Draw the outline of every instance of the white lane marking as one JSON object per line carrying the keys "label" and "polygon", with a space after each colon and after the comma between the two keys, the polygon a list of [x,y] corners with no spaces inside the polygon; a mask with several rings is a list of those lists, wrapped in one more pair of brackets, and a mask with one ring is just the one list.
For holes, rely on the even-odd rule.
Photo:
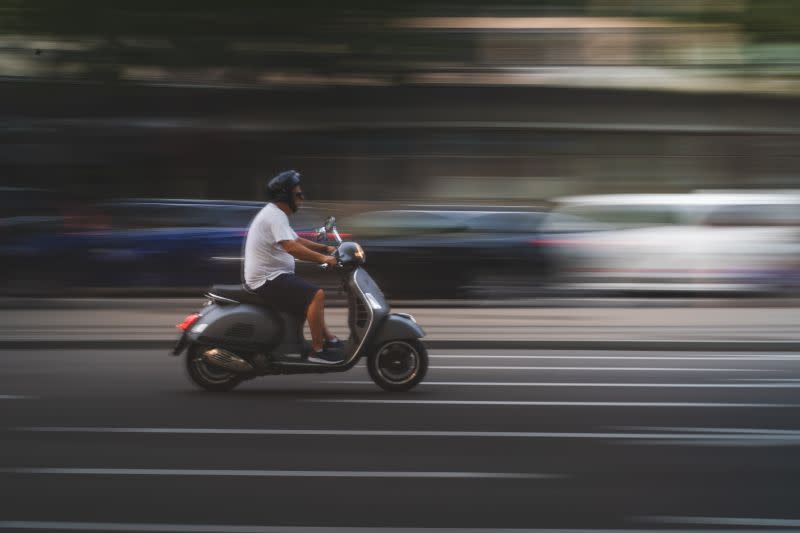
{"label": "white lane marking", "polygon": [[[653,439],[639,439],[638,444],[652,444],[656,445],[673,444],[681,444],[695,446],[788,446],[800,445],[800,431],[790,430],[755,429],[743,428],[715,428],[693,427],[677,427],[641,426],[623,427],[618,429],[652,432]],[[686,439],[682,441],[672,435],[685,435]]]}
{"label": "white lane marking", "polygon": [[[584,387],[615,388],[717,388],[746,389],[800,388],[800,383],[663,383],[606,383],[584,382],[464,382],[422,381],[421,386],[466,386],[481,387],[562,387],[567,388]],[[354,385],[375,385],[372,381],[327,380],[320,383],[332,383]]]}
{"label": "white lane marking", "polygon": [[653,516],[649,517],[642,517],[641,521],[665,524],[698,525],[742,526],[793,528],[800,527],[800,519],[762,518],[718,517],[687,516]]}
{"label": "white lane marking", "polygon": [[702,356],[609,356],[545,355],[492,355],[430,355],[430,359],[480,359],[484,360],[505,359],[541,359],[564,360],[665,360],[692,361],[771,361],[800,360],[800,355],[784,355],[768,354],[760,355],[756,354],[740,355],[710,356],[706,355]]}
{"label": "white lane marking", "polygon": [[760,439],[732,438],[723,440],[704,438],[681,440],[668,440],[652,439],[632,440],[623,443],[629,445],[665,447],[664,446],[717,448],[724,447],[738,447],[742,448],[746,447],[755,448],[780,447],[796,447],[800,444],[797,440],[775,439]]}
{"label": "white lane marking", "polygon": [[664,371],[689,372],[777,372],[777,369],[749,369],[727,368],[698,368],[694,367],[690,368],[668,367],[564,367],[542,366],[473,366],[451,365],[445,365],[441,366],[429,366],[430,369],[480,370],[550,370],[559,371],[564,370],[571,371],[575,370],[580,371]]}
{"label": "white lane marking", "polygon": [[418,471],[320,470],[258,470],[236,469],[166,469],[144,468],[78,468],[56,467],[21,467],[17,468],[1,468],[0,472],[14,474],[65,475],[94,476],[184,476],[207,477],[295,477],[318,478],[428,478],[451,479],[553,479],[565,476],[558,474],[495,472]]}
{"label": "white lane marking", "polygon": [[68,433],[100,433],[201,435],[296,436],[351,436],[380,437],[448,437],[463,438],[467,437],[490,438],[569,439],[613,439],[617,440],[644,439],[694,440],[699,439],[722,440],[728,439],[773,440],[800,440],[800,431],[784,431],[713,428],[622,427],[623,432],[524,432],[502,431],[424,431],[402,430],[311,430],[200,428],[132,428],[110,427],[29,427],[27,428],[14,428],[14,431]]}
{"label": "white lane marking", "polygon": [[789,435],[800,436],[800,430],[759,429],[755,428],[730,428],[708,427],[684,427],[662,426],[622,426],[615,429],[631,430],[632,429],[643,431],[687,432],[694,433],[716,433],[739,434],[784,435]]}
{"label": "white lane marking", "polygon": [[19,395],[0,395],[0,400],[18,400],[31,399],[35,399],[37,398],[33,396]]}
{"label": "white lane marking", "polygon": [[686,533],[697,532],[693,529],[574,529],[558,529],[452,528],[402,527],[374,526],[376,527],[358,526],[329,527],[323,526],[257,526],[223,525],[170,524],[156,523],[82,522],[27,521],[0,521],[0,529],[60,531],[107,531],[181,533],[526,533],[618,533],[622,531],[626,533]]}
{"label": "white lane marking", "polygon": [[800,379],[796,378],[731,378],[727,381],[743,381],[766,382],[770,382],[793,383],[800,382]]}
{"label": "white lane marking", "polygon": [[403,404],[436,405],[493,406],[509,406],[576,407],[649,407],[702,408],[800,408],[800,404],[758,403],[726,403],[704,402],[621,402],[537,401],[490,401],[468,400],[420,400],[388,399],[301,399],[300,402],[321,403],[379,404]]}

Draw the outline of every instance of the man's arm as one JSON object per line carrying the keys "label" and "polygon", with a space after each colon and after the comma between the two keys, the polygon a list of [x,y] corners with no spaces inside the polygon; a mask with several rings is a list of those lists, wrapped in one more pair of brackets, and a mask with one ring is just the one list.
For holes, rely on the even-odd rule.
{"label": "man's arm", "polygon": [[300,237],[298,237],[297,242],[310,249],[316,252],[324,254],[332,253],[335,251],[335,247],[330,246],[316,242]]}
{"label": "man's arm", "polygon": [[324,255],[313,250],[305,246],[302,242],[304,239],[299,238],[296,240],[284,240],[279,243],[284,249],[287,252],[297,259],[319,263],[327,263],[332,265],[336,265],[336,259],[329,255]]}

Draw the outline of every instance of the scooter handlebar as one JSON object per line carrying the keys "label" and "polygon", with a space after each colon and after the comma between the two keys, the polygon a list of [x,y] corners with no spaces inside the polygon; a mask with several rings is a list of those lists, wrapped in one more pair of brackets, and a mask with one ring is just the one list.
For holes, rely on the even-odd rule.
{"label": "scooter handlebar", "polygon": [[[319,268],[324,271],[326,271],[330,269],[332,267],[327,263],[323,263],[319,265]],[[336,268],[342,268],[342,264],[337,262]]]}

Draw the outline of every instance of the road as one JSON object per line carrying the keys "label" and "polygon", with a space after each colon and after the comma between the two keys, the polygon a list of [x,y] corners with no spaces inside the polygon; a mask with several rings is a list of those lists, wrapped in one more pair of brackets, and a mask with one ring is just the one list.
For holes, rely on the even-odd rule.
{"label": "road", "polygon": [[469,531],[513,529],[669,530],[724,529],[741,526],[750,531],[800,528],[800,426],[800,353],[489,350],[431,350],[431,369],[425,384],[406,394],[388,394],[371,384],[362,365],[345,374],[270,377],[247,382],[229,394],[210,394],[192,388],[179,360],[160,350],[45,350],[33,349],[0,351],[0,531],[316,532],[355,531],[426,531],[438,528]]}

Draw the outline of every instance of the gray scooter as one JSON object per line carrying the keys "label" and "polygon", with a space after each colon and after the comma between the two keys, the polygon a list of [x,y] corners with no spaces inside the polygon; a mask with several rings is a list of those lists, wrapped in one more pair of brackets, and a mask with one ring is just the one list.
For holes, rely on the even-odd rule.
{"label": "gray scooter", "polygon": [[374,382],[386,391],[407,391],[422,381],[428,368],[427,350],[421,340],[425,333],[410,314],[392,313],[383,293],[364,268],[365,254],[360,245],[354,242],[343,242],[336,228],[334,218],[330,217],[318,232],[320,239],[332,233],[338,244],[335,254],[339,265],[330,269],[341,277],[342,287],[347,297],[349,337],[345,344],[343,361],[336,363],[311,362],[307,357],[310,346],[303,333],[304,318],[277,311],[264,302],[260,296],[237,285],[214,285],[206,295],[209,300],[199,312],[190,314],[178,327],[183,333],[172,352],[176,357],[186,352],[185,363],[191,380],[204,389],[211,391],[229,391],[246,379],[267,375],[340,372],[350,370],[365,356],[369,374]]}

